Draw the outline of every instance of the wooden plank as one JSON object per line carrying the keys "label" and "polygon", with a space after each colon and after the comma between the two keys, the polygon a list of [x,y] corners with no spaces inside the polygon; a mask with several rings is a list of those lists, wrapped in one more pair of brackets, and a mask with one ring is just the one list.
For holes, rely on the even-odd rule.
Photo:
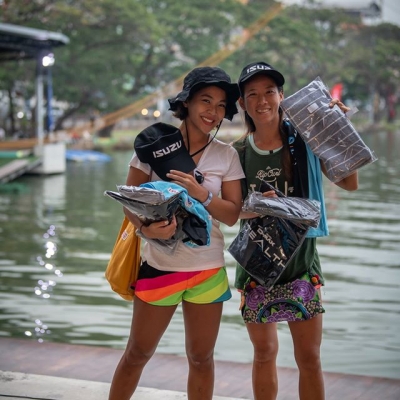
{"label": "wooden plank", "polygon": [[[110,383],[114,372],[123,350],[100,347],[64,344],[49,342],[41,343],[31,340],[0,338],[0,370],[87,380]],[[333,373],[324,373],[326,390],[326,398],[330,400],[360,400],[400,399],[400,380]],[[186,358],[176,356],[156,353],[145,368],[139,386],[152,388],[185,392],[188,368]],[[222,361],[216,361],[215,396],[228,396],[246,399],[252,399],[251,378],[251,371],[252,367],[250,363],[238,363]],[[279,368],[279,400],[298,400],[297,388],[298,374],[297,370],[289,368]]]}
{"label": "wooden plank", "polygon": [[0,183],[6,183],[18,177],[39,165],[40,165],[41,161],[39,158],[28,158],[24,159],[19,159],[13,160],[4,165],[0,167]]}
{"label": "wooden plank", "polygon": [[21,169],[25,168],[29,163],[29,160],[25,159],[17,159],[11,161],[4,165],[0,168],[0,182],[2,182],[9,176],[11,176],[17,172]]}
{"label": "wooden plank", "polygon": [[[18,150],[31,149],[37,145],[39,143],[37,138],[25,138],[27,139],[10,140],[0,141],[0,150]],[[43,141],[43,143],[48,143],[49,141],[46,137]]]}

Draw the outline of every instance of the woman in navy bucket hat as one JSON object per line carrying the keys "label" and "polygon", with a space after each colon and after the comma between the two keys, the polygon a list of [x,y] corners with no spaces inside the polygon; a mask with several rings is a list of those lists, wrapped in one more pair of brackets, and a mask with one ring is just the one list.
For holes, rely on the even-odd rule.
{"label": "woman in navy bucket hat", "polygon": [[[238,111],[235,104],[239,96],[239,88],[222,69],[215,67],[200,67],[191,71],[185,78],[182,90],[176,97],[169,99],[170,109],[181,122],[179,128],[163,123],[154,124],[140,132],[135,141],[135,152],[130,162],[126,184],[136,186],[155,181],[170,181],[171,187],[177,184],[186,189],[190,197],[198,201],[207,210],[212,222],[209,245],[199,246],[187,246],[181,240],[172,255],[145,240],[142,252],[143,261],[136,284],[133,316],[129,341],[115,372],[110,391],[109,400],[129,400],[138,384],[143,369],[154,353],[177,307],[181,302],[185,329],[185,345],[189,368],[187,390],[190,400],[212,400],[214,381],[214,365],[213,354],[221,320],[223,303],[231,297],[224,259],[224,239],[220,227],[220,222],[231,226],[236,223],[241,207],[241,190],[240,181],[244,176],[237,152],[231,146],[216,139],[215,134],[224,118],[231,120]],[[147,226],[142,224],[136,216],[124,210],[130,220],[140,232],[140,236],[150,239],[168,240],[176,233],[177,223],[175,216],[169,221],[154,222]]]}
{"label": "woman in navy bucket hat", "polygon": [[[278,380],[276,362],[279,347],[277,329],[277,322],[287,321],[293,341],[295,360],[299,370],[299,400],[321,400],[325,399],[323,377],[320,358],[320,349],[322,338],[322,316],[324,312],[321,297],[320,288],[324,283],[316,245],[316,237],[328,235],[326,227],[321,227],[309,233],[300,248],[271,290],[267,290],[238,265],[236,271],[235,286],[242,294],[241,310],[254,350],[252,379],[254,400],[276,400],[278,391]],[[277,193],[262,182],[265,181],[288,196],[292,196],[319,200],[323,211],[322,173],[324,167],[316,156],[307,150],[305,144],[288,120],[284,118],[280,104],[283,99],[283,87],[285,80],[282,74],[269,64],[264,62],[253,62],[244,67],[238,81],[241,94],[239,105],[244,110],[247,133],[233,144],[239,154],[246,178],[243,182],[242,190],[244,196],[251,190],[261,191],[265,197],[276,197]],[[354,173],[336,184],[346,190],[356,190],[358,186],[358,175]],[[335,98],[330,104],[331,108],[336,104],[345,112],[350,110]],[[242,222],[257,215],[242,214]],[[317,193],[319,198],[314,197]]]}
{"label": "woman in navy bucket hat", "polygon": [[170,105],[170,110],[175,112],[180,104],[186,101],[190,96],[203,87],[211,85],[214,85],[224,90],[227,94],[227,98],[225,118],[232,121],[234,115],[238,113],[236,105],[236,101],[239,97],[238,85],[235,83],[231,83],[230,77],[221,69],[217,67],[201,67],[193,69],[185,78],[182,91],[175,97],[168,100]]}

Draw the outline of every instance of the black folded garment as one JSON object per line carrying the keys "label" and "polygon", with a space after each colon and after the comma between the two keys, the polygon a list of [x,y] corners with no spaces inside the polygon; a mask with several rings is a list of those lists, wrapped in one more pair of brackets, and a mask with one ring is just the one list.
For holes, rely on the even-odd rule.
{"label": "black folded garment", "polygon": [[262,285],[269,289],[274,285],[303,242],[307,233],[309,226],[281,218],[270,216],[263,216],[265,217],[254,218],[245,223],[237,236],[231,244],[228,249],[230,253],[245,271],[246,271]]}
{"label": "black folded garment", "polygon": [[320,218],[320,202],[313,200],[295,197],[264,197],[261,192],[252,192],[246,198],[243,205],[242,210],[246,212],[253,212],[262,215],[268,215],[278,217],[316,228],[319,224]]}
{"label": "black folded garment", "polygon": [[288,197],[265,181],[261,184],[264,191],[274,190],[278,197],[264,197],[261,192],[250,192],[246,198],[242,210],[258,213],[260,217],[248,220],[242,227],[239,233],[230,246],[228,250],[242,268],[246,271],[262,285],[271,289],[302,244],[310,227],[317,227],[320,219],[320,203],[312,200],[294,197]]}

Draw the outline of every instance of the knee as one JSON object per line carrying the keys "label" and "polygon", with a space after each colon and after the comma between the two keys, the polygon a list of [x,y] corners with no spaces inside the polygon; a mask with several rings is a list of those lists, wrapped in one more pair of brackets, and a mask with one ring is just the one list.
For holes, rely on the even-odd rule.
{"label": "knee", "polygon": [[147,349],[143,347],[129,339],[127,347],[124,353],[124,359],[127,364],[132,366],[137,365],[145,365],[150,359],[154,353],[154,349]]}
{"label": "knee", "polygon": [[201,352],[193,350],[187,350],[187,356],[189,364],[198,369],[202,369],[209,368],[213,365],[214,361],[213,356],[213,351],[209,352],[210,351]]}
{"label": "knee", "polygon": [[295,359],[298,366],[300,370],[307,371],[305,370],[313,371],[317,371],[321,369],[320,351],[319,347],[314,347],[312,348],[304,349],[304,348],[299,351],[295,351]]}
{"label": "knee", "polygon": [[278,345],[277,343],[273,341],[269,342],[266,341],[259,345],[253,343],[254,347],[254,361],[263,363],[270,362],[275,362],[278,352]]}

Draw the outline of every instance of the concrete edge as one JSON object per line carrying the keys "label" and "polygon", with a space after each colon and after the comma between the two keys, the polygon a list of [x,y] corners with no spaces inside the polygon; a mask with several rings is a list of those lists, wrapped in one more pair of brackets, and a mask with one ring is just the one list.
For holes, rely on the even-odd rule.
{"label": "concrete edge", "polygon": [[[107,400],[110,384],[108,383],[98,382],[48,376],[5,371],[0,371],[0,396],[6,396],[12,400],[18,400],[22,397],[43,399],[44,400]],[[133,397],[138,400],[180,400],[187,399],[186,393],[148,388],[140,387],[139,386]],[[214,396],[212,400],[240,400],[234,398],[228,397]]]}

